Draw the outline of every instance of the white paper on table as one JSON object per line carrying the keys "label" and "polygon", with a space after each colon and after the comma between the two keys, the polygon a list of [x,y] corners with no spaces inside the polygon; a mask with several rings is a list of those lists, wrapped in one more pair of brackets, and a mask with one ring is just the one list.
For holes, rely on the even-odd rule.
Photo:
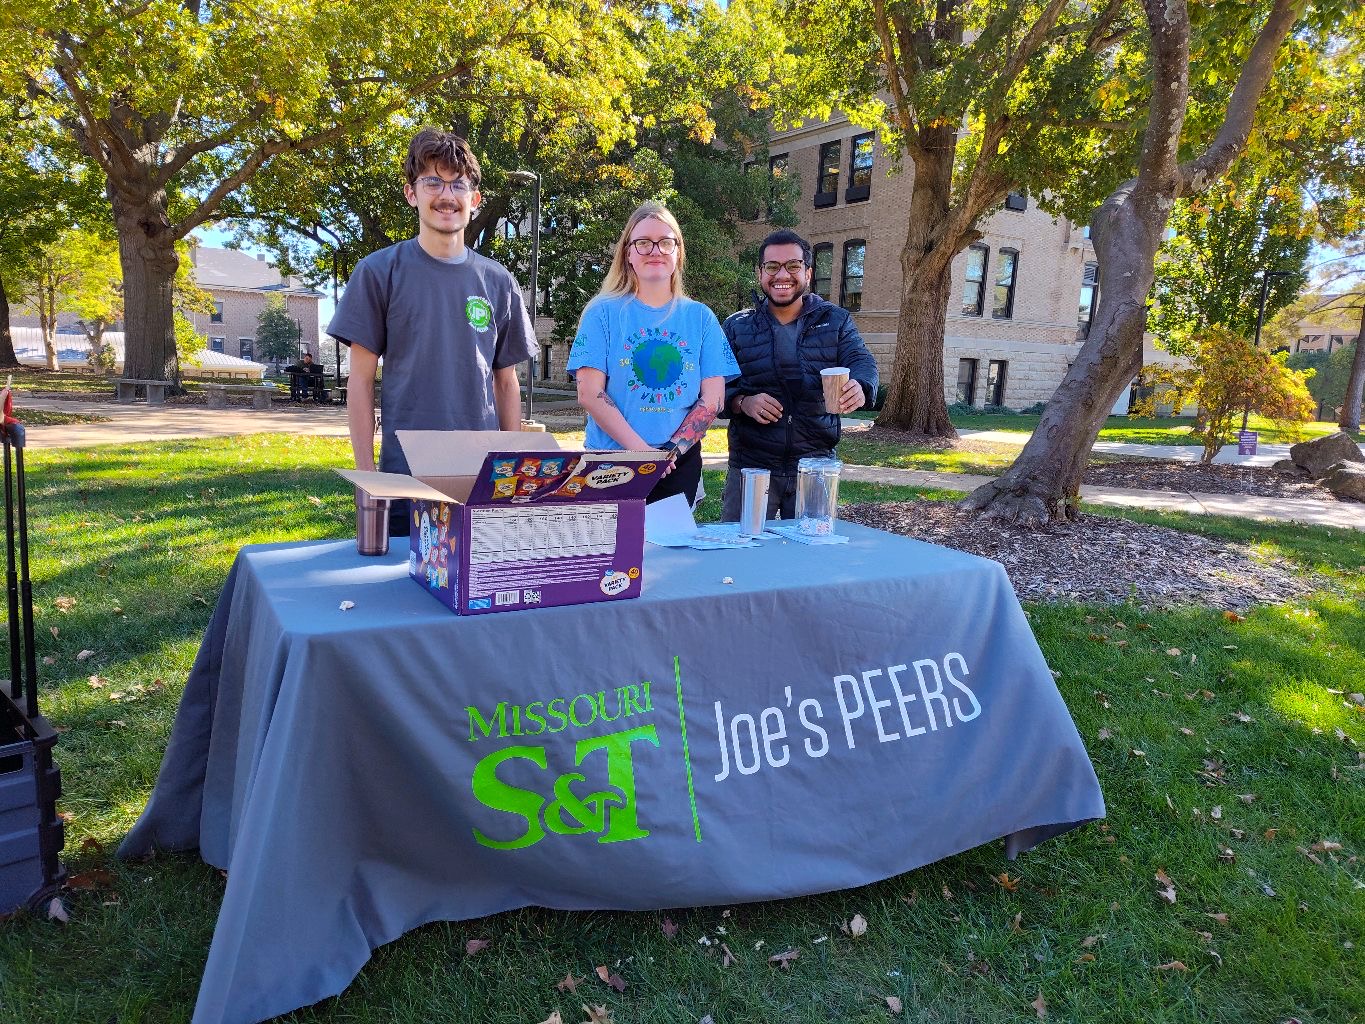
{"label": "white paper on table", "polygon": [[848,543],[849,538],[845,535],[836,534],[816,535],[809,535],[801,533],[796,525],[778,525],[769,528],[774,532],[786,539],[809,545],[827,545]]}
{"label": "white paper on table", "polygon": [[698,550],[714,550],[756,546],[752,541],[738,542],[737,532],[733,538],[722,532],[707,535],[708,528],[698,528],[690,506],[684,496],[677,494],[646,506],[645,515],[645,540],[658,546],[691,548]]}

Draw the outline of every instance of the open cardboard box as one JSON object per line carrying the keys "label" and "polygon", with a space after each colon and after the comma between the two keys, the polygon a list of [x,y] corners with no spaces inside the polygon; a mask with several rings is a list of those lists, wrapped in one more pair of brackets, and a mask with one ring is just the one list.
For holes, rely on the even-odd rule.
{"label": "open cardboard box", "polygon": [[556,606],[638,597],[641,591],[644,538],[644,501],[665,467],[661,453],[563,451],[548,433],[485,431],[400,431],[396,434],[412,473],[408,475],[338,469],[339,473],[372,497],[410,500],[409,575],[456,614],[477,614],[539,606]]}

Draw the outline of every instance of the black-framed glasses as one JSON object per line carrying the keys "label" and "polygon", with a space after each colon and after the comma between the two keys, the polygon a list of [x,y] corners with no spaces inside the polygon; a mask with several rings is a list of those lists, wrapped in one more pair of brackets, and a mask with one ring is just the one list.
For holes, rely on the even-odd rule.
{"label": "black-framed glasses", "polygon": [[671,255],[678,249],[678,239],[672,236],[667,236],[656,240],[645,238],[641,238],[630,240],[629,245],[638,255],[646,256],[657,250],[662,255]]}
{"label": "black-framed glasses", "polygon": [[794,277],[806,270],[806,264],[801,260],[792,260],[784,263],[773,261],[764,262],[760,266],[761,271],[767,276],[775,276],[779,271],[784,270],[790,275]]}
{"label": "black-framed glasses", "polygon": [[419,186],[424,193],[430,196],[439,196],[447,187],[454,195],[460,195],[472,191],[470,183],[464,178],[459,178],[452,180],[447,180],[437,176],[427,176],[416,179],[415,184]]}

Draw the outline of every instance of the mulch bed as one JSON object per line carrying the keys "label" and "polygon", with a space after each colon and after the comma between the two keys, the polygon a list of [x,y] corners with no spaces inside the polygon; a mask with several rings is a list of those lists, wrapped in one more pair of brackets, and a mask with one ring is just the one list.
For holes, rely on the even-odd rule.
{"label": "mulch bed", "polygon": [[1303,574],[1286,562],[1264,558],[1245,545],[1116,518],[1085,515],[1072,524],[1034,531],[992,521],[948,502],[921,501],[906,503],[856,504],[839,509],[843,519],[990,558],[1003,564],[1021,600],[1069,603],[1121,603],[1131,601],[1147,607],[1194,605],[1233,610],[1256,604],[1285,602],[1303,597],[1323,586],[1325,581]]}
{"label": "mulch bed", "polygon": [[1329,490],[1311,481],[1295,477],[1267,467],[1205,464],[1143,458],[1139,459],[1091,464],[1083,477],[1084,484],[1153,490],[1188,491],[1217,494],[1240,494],[1268,497],[1309,498],[1327,501],[1341,500]]}

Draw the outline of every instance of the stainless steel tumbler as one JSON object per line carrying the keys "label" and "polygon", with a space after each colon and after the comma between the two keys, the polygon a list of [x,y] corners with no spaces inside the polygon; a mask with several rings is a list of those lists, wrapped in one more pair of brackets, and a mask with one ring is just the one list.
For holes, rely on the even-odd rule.
{"label": "stainless steel tumbler", "polygon": [[766,469],[752,468],[742,468],[741,472],[742,476],[742,508],[738,534],[742,537],[755,537],[764,533],[770,482],[770,471]]}
{"label": "stainless steel tumbler", "polygon": [[387,554],[389,545],[389,499],[372,497],[357,487],[355,492],[356,506],[357,550],[358,554],[368,556],[381,556]]}

